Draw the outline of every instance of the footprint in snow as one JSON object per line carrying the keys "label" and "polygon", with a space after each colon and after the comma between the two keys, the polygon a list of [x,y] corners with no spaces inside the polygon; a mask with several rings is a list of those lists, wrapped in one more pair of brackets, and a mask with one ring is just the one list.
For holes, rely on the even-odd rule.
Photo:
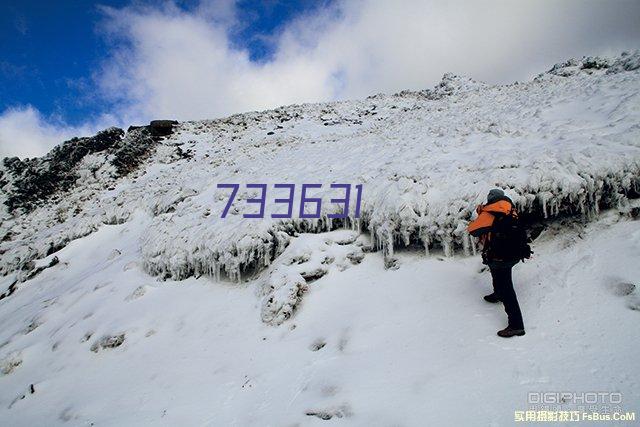
{"label": "footprint in snow", "polygon": [[338,393],[339,389],[339,387],[334,385],[326,385],[322,387],[321,388],[321,394],[326,397],[330,397],[334,396]]}
{"label": "footprint in snow", "polygon": [[35,392],[35,388],[34,384],[30,384],[27,390],[24,394],[17,396],[11,403],[8,407],[8,409],[11,409],[15,404],[21,400],[23,400],[28,396],[26,395],[34,394]]}
{"label": "footprint in snow", "polygon": [[620,282],[622,283],[617,283],[610,285],[610,289],[614,295],[619,296],[626,296],[630,295],[635,291],[636,287],[634,284],[626,282]]}
{"label": "footprint in snow", "polygon": [[113,249],[115,250],[112,250],[107,259],[108,260],[110,261],[116,258],[121,255],[121,251],[117,249]]}
{"label": "footprint in snow", "polygon": [[113,282],[109,281],[108,281],[95,285],[93,290],[96,291],[106,286],[111,284]]}
{"label": "footprint in snow", "polygon": [[125,298],[125,301],[131,301],[139,298],[146,294],[146,287],[144,286],[138,286],[132,293]]}
{"label": "footprint in snow", "polygon": [[309,254],[303,254],[295,256],[294,256],[287,260],[283,261],[284,266],[285,265],[292,265],[296,264],[297,265],[302,264],[307,262],[311,259],[310,258]]}
{"label": "footprint in snow", "polygon": [[67,422],[72,420],[73,419],[77,419],[78,417],[73,411],[73,407],[67,407],[59,414],[58,419],[64,422]]}
{"label": "footprint in snow", "polygon": [[342,352],[343,350],[344,352],[346,348],[349,341],[349,338],[348,329],[345,329],[342,334],[339,340],[338,345],[338,350]]}
{"label": "footprint in snow", "polygon": [[30,333],[36,329],[44,323],[41,319],[37,318],[34,318],[27,326],[23,331],[24,335],[26,335]]}
{"label": "footprint in snow", "polygon": [[634,296],[630,297],[627,303],[627,307],[632,310],[635,311],[640,311],[640,297],[633,295]]}
{"label": "footprint in snow", "polygon": [[123,271],[127,271],[138,267],[138,262],[134,261],[132,261],[128,263],[123,267]]}
{"label": "footprint in snow", "polygon": [[322,339],[317,339],[310,345],[309,349],[312,351],[318,351],[326,346],[326,342]]}
{"label": "footprint in snow", "polygon": [[335,261],[335,257],[328,255],[326,256],[325,256],[321,263],[325,265],[331,264]]}
{"label": "footprint in snow", "polygon": [[323,420],[329,420],[333,418],[346,418],[353,415],[349,404],[344,404],[339,406],[323,409],[313,410],[309,410],[304,413],[308,416],[313,416],[319,418]]}
{"label": "footprint in snow", "polygon": [[20,352],[13,352],[4,357],[0,362],[0,371],[3,375],[7,375],[13,372],[16,368],[22,364],[22,358]]}
{"label": "footprint in snow", "polygon": [[97,353],[101,349],[106,349],[115,348],[120,346],[124,343],[125,339],[125,333],[120,333],[122,334],[112,336],[110,335],[104,336],[99,340],[93,343],[90,349],[92,352]]}

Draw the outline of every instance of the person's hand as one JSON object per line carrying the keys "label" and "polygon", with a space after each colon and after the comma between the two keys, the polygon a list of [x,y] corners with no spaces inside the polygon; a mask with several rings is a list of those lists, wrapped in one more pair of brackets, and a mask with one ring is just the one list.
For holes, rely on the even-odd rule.
{"label": "person's hand", "polygon": [[476,208],[476,212],[479,214],[481,213],[482,209],[485,206],[482,204],[478,204]]}

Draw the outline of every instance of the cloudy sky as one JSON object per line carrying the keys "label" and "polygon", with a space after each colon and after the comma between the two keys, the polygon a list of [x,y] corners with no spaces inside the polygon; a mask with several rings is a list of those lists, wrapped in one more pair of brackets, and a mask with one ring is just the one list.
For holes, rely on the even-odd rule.
{"label": "cloudy sky", "polygon": [[133,1],[24,0],[0,5],[0,156],[37,156],[71,136],[91,134],[104,127],[146,123],[153,118],[196,119],[221,117],[236,112],[274,107],[284,104],[363,97],[375,93],[432,87],[448,71],[496,84],[527,79],[562,60],[585,55],[612,55],[640,47],[640,0],[343,0],[299,1],[195,0],[159,2]]}

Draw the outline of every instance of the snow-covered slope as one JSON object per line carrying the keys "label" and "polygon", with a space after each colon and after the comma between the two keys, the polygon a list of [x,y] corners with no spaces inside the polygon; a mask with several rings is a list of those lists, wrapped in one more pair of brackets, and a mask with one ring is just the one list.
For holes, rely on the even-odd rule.
{"label": "snow-covered slope", "polygon": [[[443,247],[448,254],[456,247],[469,249],[463,227],[488,187],[499,185],[508,188],[521,210],[531,210],[547,216],[574,209],[584,213],[598,211],[598,204],[615,205],[638,188],[640,78],[638,69],[609,73],[604,69],[588,68],[575,73],[575,65],[555,68],[528,83],[492,87],[448,74],[436,89],[332,104],[296,105],[258,113],[247,113],[213,121],[180,123],[177,132],[162,142],[141,169],[124,179],[115,173],[111,155],[98,152],[80,160],[78,185],[29,215],[3,221],[3,230],[12,232],[12,240],[3,242],[2,273],[7,273],[64,241],[90,232],[103,223],[124,222],[139,208],[155,219],[144,240],[145,267],[150,274],[179,278],[222,270],[236,279],[251,261],[260,258],[264,264],[286,244],[288,228],[294,221],[243,219],[241,214],[255,211],[243,201],[258,193],[242,187],[228,218],[220,219],[229,191],[215,188],[219,183],[313,183],[324,184],[315,194],[324,198],[323,214],[340,209],[327,201],[342,194],[328,186],[333,182],[363,185],[362,219],[347,222],[371,230],[376,243],[391,255],[395,244],[418,240],[428,247]],[[278,212],[272,199],[287,196],[285,191],[274,192],[269,185],[266,213]],[[305,225],[328,230],[332,224],[325,218]],[[567,67],[574,73],[569,77],[556,76]]]}
{"label": "snow-covered slope", "polygon": [[[367,426],[476,425],[512,425],[515,410],[526,410],[528,391],[618,391],[624,395],[623,409],[637,411],[639,341],[635,336],[639,324],[640,230],[637,223],[613,213],[592,225],[548,229],[537,241],[535,259],[515,268],[515,281],[527,328],[526,337],[505,341],[494,333],[506,324],[502,307],[483,302],[490,280],[477,258],[426,257],[420,252],[399,253],[400,269],[385,270],[381,253],[367,254],[360,264],[341,271],[334,262],[325,276],[312,283],[303,305],[294,318],[276,328],[263,324],[257,315],[259,304],[254,283],[226,284],[206,278],[159,282],[141,270],[139,240],[150,220],[140,213],[123,225],[108,225],[41,261],[43,265],[56,255],[60,261],[0,303],[0,352],[0,424],[13,426],[52,425],[97,425],[309,426],[329,424]],[[300,239],[336,239],[332,233],[301,235]]]}
{"label": "snow-covered slope", "polygon": [[[637,323],[638,223],[630,220],[640,189],[640,53],[609,59],[587,58],[558,65],[529,82],[496,87],[449,74],[433,89],[337,103],[295,105],[216,120],[179,123],[166,133],[153,127],[105,131],[95,137],[69,141],[42,159],[5,159],[1,168],[2,200],[7,202],[0,228],[0,321],[0,418],[1,424],[103,424],[304,425],[339,419],[358,425],[420,425],[451,420],[453,424],[481,422],[508,424],[515,410],[526,406],[525,390],[563,388],[620,390],[632,397],[640,391],[630,358],[640,349],[629,333]],[[476,206],[494,185],[504,188],[529,220],[555,219],[536,242],[534,261],[524,264],[516,275],[528,334],[514,343],[499,342],[493,335],[504,323],[502,310],[480,300],[487,282],[476,259],[457,255],[474,254],[476,245],[464,230]],[[362,185],[361,216],[355,218],[356,192],[352,191],[350,217],[341,221],[326,216],[343,208],[329,200],[343,195],[331,183]],[[323,184],[308,195],[324,199],[320,219],[297,219],[301,184]],[[274,219],[269,215],[283,210],[273,199],[286,197],[286,191],[273,189],[276,183],[296,184],[294,219]],[[259,195],[250,183],[268,184],[264,219],[242,217],[258,208],[246,201]],[[227,218],[221,218],[230,192],[217,184],[241,184]],[[585,360],[565,364],[577,345]],[[607,217],[598,219],[599,210],[612,208]],[[601,346],[617,349],[614,360]],[[584,220],[597,221],[580,232]],[[549,353],[540,341],[558,349]],[[562,228],[559,218],[574,225]]]}

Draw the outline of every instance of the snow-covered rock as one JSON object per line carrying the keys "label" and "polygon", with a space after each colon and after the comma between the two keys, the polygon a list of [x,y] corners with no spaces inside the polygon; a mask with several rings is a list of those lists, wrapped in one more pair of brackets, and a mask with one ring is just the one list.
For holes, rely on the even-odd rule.
{"label": "snow-covered rock", "polygon": [[261,292],[264,296],[261,311],[262,320],[266,323],[277,325],[290,318],[293,314],[308,288],[308,284],[322,277],[332,269],[344,271],[351,265],[359,264],[364,258],[361,241],[357,241],[358,237],[357,232],[344,230],[337,230],[332,232],[317,234],[304,234],[297,236],[284,252],[265,274]]}

